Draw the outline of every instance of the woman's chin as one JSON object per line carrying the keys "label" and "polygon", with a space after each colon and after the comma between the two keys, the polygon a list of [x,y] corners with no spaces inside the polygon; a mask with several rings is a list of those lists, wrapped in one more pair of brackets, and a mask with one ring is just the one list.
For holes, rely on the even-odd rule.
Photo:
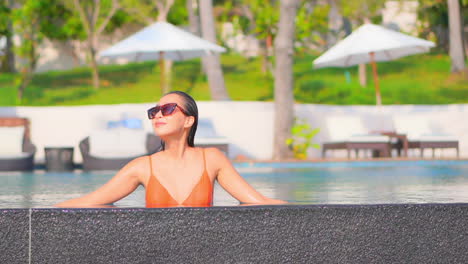
{"label": "woman's chin", "polygon": [[157,128],[154,128],[154,131],[156,135],[160,137],[160,138],[169,136],[171,133],[167,129],[159,128],[155,127]]}
{"label": "woman's chin", "polygon": [[162,129],[155,129],[155,135],[156,135],[162,139],[164,141],[171,138],[172,137],[174,137],[175,133],[172,131],[170,131]]}

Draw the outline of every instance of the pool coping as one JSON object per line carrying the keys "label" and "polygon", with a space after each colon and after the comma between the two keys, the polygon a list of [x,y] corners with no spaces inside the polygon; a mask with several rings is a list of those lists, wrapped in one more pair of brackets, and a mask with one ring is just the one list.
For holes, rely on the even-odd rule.
{"label": "pool coping", "polygon": [[7,209],[0,210],[0,221],[7,232],[3,233],[3,242],[0,246],[4,253],[0,255],[1,263],[176,263],[233,263],[285,263],[289,262],[310,263],[466,263],[468,259],[468,227],[465,220],[468,215],[468,203],[450,204],[390,204],[368,205],[315,205],[194,208],[105,208]]}

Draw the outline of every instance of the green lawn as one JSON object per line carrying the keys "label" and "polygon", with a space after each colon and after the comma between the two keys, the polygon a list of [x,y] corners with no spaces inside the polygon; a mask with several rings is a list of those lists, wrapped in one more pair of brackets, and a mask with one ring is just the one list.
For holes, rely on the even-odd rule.
{"label": "green lawn", "polygon": [[[17,103],[14,85],[14,74],[0,74],[0,106],[23,105],[70,105],[130,103],[153,102],[161,96],[159,85],[159,70],[156,61],[136,64],[105,66],[100,67],[101,79],[101,88],[96,91],[92,88],[89,70],[84,68],[67,71],[57,71],[37,74],[25,92],[22,103]],[[378,68],[383,104],[443,104],[468,102],[468,76],[453,75],[449,74],[450,62],[448,55],[436,54],[426,54],[406,57],[395,61],[378,63]],[[368,65],[368,87],[361,87],[358,82],[357,67],[313,69],[312,62],[315,57],[309,56],[297,56],[295,60],[295,97],[297,102],[306,103],[335,104],[375,104],[375,94],[370,67]],[[221,57],[228,92],[233,100],[246,100],[269,101],[273,100],[273,78],[260,72],[260,59],[247,59],[238,55],[226,54]],[[174,63],[172,78],[172,89],[187,91],[198,100],[210,100],[209,87],[205,76],[201,73],[200,59]],[[346,71],[350,77],[347,82]]]}

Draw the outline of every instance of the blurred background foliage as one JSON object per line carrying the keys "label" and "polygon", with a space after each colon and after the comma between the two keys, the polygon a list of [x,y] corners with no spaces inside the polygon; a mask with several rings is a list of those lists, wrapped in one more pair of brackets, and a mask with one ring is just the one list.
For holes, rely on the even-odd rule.
{"label": "blurred background foliage", "polygon": [[[85,66],[71,70],[34,73],[40,55],[36,49],[46,39],[60,41],[66,44],[86,42],[87,34],[80,18],[70,1],[56,0],[0,0],[0,35],[10,38],[16,34],[24,40],[8,52],[13,53],[17,65],[13,70],[6,51],[0,58],[0,105],[64,105],[130,103],[151,102],[160,96],[159,81],[159,70],[156,62],[136,63],[126,65],[100,66],[100,90],[93,89],[90,72]],[[372,79],[362,88],[357,79],[357,67],[313,70],[312,61],[332,45],[366,21],[377,23],[382,21],[382,9],[386,0],[358,0],[354,1],[334,0],[323,1],[315,0],[303,0],[296,18],[295,82],[294,93],[297,102],[331,104],[374,104],[374,95]],[[434,41],[437,45],[430,54],[412,56],[395,61],[378,64],[381,80],[383,104],[440,104],[468,102],[467,74],[455,75],[450,73],[450,58],[448,54],[448,16],[447,1],[437,0],[418,0],[417,14],[418,18],[417,36]],[[275,63],[273,46],[279,18],[279,0],[213,0],[219,43],[226,45],[222,32],[224,23],[233,23],[234,33],[254,36],[260,43],[258,57],[243,56],[231,50],[221,56],[227,89],[232,100],[255,100],[266,101],[273,100],[273,67]],[[141,28],[156,20],[159,10],[154,7],[153,0],[118,0],[119,7],[106,26],[103,34],[110,34],[124,27]],[[188,91],[198,100],[210,100],[210,92],[199,59],[174,63],[172,88]],[[189,15],[186,0],[175,0],[167,16],[167,21],[184,28],[189,26]],[[468,25],[468,0],[461,0],[460,7],[464,26]],[[332,11],[337,12],[341,25],[338,31],[333,29]],[[100,0],[101,6],[104,11],[111,6],[113,0]],[[90,5],[92,0],[79,0]],[[466,32],[464,43],[468,42]]]}

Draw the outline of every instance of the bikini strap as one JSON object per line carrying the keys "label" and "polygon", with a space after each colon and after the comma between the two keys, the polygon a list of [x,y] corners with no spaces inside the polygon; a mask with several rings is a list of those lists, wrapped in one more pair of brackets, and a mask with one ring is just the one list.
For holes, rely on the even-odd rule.
{"label": "bikini strap", "polygon": [[204,171],[206,171],[206,165],[205,152],[205,148],[203,148],[203,157],[204,167]]}
{"label": "bikini strap", "polygon": [[150,175],[153,176],[152,162],[151,157],[152,156],[148,155],[150,168]]}

